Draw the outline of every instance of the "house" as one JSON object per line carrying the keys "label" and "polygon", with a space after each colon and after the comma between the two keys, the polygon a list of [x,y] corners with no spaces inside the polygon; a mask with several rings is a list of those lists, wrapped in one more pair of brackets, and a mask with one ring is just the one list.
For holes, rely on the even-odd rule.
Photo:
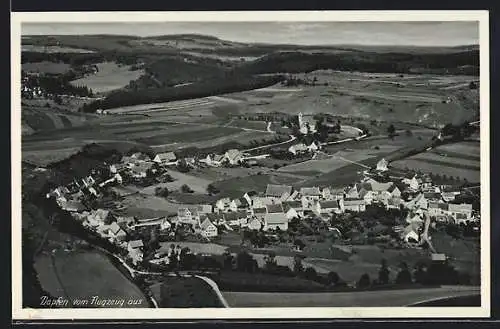
{"label": "house", "polygon": [[266,188],[265,196],[269,198],[281,198],[285,193],[289,195],[290,197],[292,191],[292,187],[293,186],[268,184]]}
{"label": "house", "polygon": [[361,212],[366,210],[366,204],[364,200],[362,199],[357,199],[346,198],[343,202],[343,211]]}
{"label": "house", "polygon": [[447,259],[446,255],[441,253],[435,253],[431,254],[431,261],[434,262],[445,262]]}
{"label": "house", "polygon": [[308,200],[319,200],[322,194],[319,188],[317,187],[302,187],[300,190],[300,195]]}
{"label": "house", "polygon": [[221,224],[225,222],[226,222],[225,215],[230,213],[209,213],[204,215],[207,218],[213,223],[214,223],[217,225]]}
{"label": "house", "polygon": [[420,215],[416,214],[414,214],[408,213],[408,214],[405,220],[408,224],[416,224],[420,225],[424,222]]}
{"label": "house", "polygon": [[446,202],[450,202],[454,200],[455,200],[456,194],[452,192],[442,192],[441,195],[442,199]]}
{"label": "house", "polygon": [[304,212],[303,211],[302,202],[300,201],[287,201],[283,203],[283,208],[288,219],[303,217]]}
{"label": "house", "polygon": [[143,260],[143,256],[142,249],[144,245],[142,240],[132,240],[134,241],[129,241],[127,245],[127,249],[129,253],[129,257],[131,258],[134,265],[136,265]]}
{"label": "house", "polygon": [[169,231],[171,229],[172,225],[167,219],[168,218],[163,218],[160,224],[160,230],[163,231]]}
{"label": "house", "polygon": [[425,193],[419,193],[417,196],[407,202],[406,203],[406,207],[412,209],[427,209],[428,205],[428,200]]}
{"label": "house", "polygon": [[449,204],[448,207],[448,214],[453,217],[453,218],[457,224],[458,223],[465,221],[470,220],[472,216],[472,205],[463,203],[461,204]]}
{"label": "house", "polygon": [[387,200],[387,202],[386,207],[390,209],[400,209],[401,205],[403,205],[404,204],[402,199],[400,198],[394,197],[392,198]]}
{"label": "house", "polygon": [[409,173],[405,175],[406,176],[402,179],[402,183],[403,183],[409,186],[410,189],[415,191],[419,189],[419,186],[420,184],[415,173]]}
{"label": "house", "polygon": [[226,161],[231,165],[239,165],[243,160],[243,155],[239,150],[235,149],[229,149],[224,155],[224,160],[222,161]]}
{"label": "house", "polygon": [[218,155],[220,154],[213,155],[209,154],[205,159],[199,161],[206,163],[206,164],[211,166],[218,167],[222,165],[224,159],[224,155]]}
{"label": "house", "polygon": [[312,153],[317,152],[320,148],[319,144],[317,144],[317,143],[313,141],[309,146],[307,146],[308,151]]}
{"label": "house", "polygon": [[159,164],[166,164],[175,163],[177,159],[177,158],[174,152],[167,152],[163,153],[160,153],[156,154],[153,160],[153,162],[155,162]]}
{"label": "house", "polygon": [[266,231],[271,230],[275,230],[280,229],[278,230],[284,231],[288,230],[288,219],[285,214],[286,213],[280,212],[276,212],[278,213],[267,213],[264,218],[264,225],[263,230]]}
{"label": "house", "polygon": [[242,203],[240,199],[235,199],[231,201],[229,205],[229,210],[233,212],[239,211],[237,210],[240,209],[242,205]]}
{"label": "house", "polygon": [[294,201],[298,200],[300,195],[299,192],[300,191],[294,190],[291,194],[285,201]]}
{"label": "house", "polygon": [[436,202],[433,201],[428,203],[428,212],[429,216],[443,216],[448,214],[448,203]]}
{"label": "house", "polygon": [[376,168],[376,170],[379,171],[383,172],[388,170],[388,161],[383,158],[377,163]]}
{"label": "house", "polygon": [[195,222],[199,221],[199,214],[197,209],[195,208],[178,208],[177,212],[178,220],[179,222],[188,224],[192,224]]}
{"label": "house", "polygon": [[225,221],[231,226],[242,226],[246,224],[247,223],[248,213],[245,211],[238,211],[234,212],[229,212],[225,214]]}
{"label": "house", "polygon": [[267,211],[265,207],[261,207],[259,208],[252,208],[251,211],[252,216],[253,216],[259,219],[264,219],[265,215],[266,215]]}
{"label": "house", "polygon": [[348,189],[346,193],[346,198],[353,199],[358,199],[359,197],[358,187],[356,183],[355,185],[349,188]]}
{"label": "house", "polygon": [[126,237],[127,234],[126,233],[117,223],[118,222],[112,222],[109,226],[109,236],[112,240],[119,241],[124,241]]}
{"label": "house", "polygon": [[80,212],[86,209],[86,208],[81,202],[72,200],[60,199],[58,201],[59,206],[60,204],[61,209],[65,210],[69,212]]}
{"label": "house", "polygon": [[302,154],[308,152],[308,148],[305,144],[301,143],[297,144],[296,144],[289,147],[288,151],[294,155]]}
{"label": "house", "polygon": [[94,227],[98,227],[104,225],[112,219],[109,210],[99,209],[90,212],[86,218],[86,222],[89,226]]}
{"label": "house", "polygon": [[144,246],[144,244],[142,240],[131,240],[133,241],[129,241],[127,246],[127,250],[130,252],[134,250],[141,250]]}
{"label": "house", "polygon": [[424,175],[422,180],[422,184],[421,184],[423,189],[427,189],[431,188],[433,184],[432,185],[432,180],[430,176],[426,174],[427,175]]}
{"label": "house", "polygon": [[131,169],[130,167],[130,174],[133,178],[137,179],[141,179],[147,177],[147,172],[151,167],[152,164],[148,162],[140,162],[135,164]]}
{"label": "house", "polygon": [[133,159],[141,160],[142,161],[148,161],[152,159],[147,154],[140,152],[136,152],[129,156]]}
{"label": "house", "polygon": [[246,224],[246,227],[251,230],[259,230],[263,227],[263,223],[262,220],[256,217],[253,217],[249,218]]}
{"label": "house", "polygon": [[219,211],[224,211],[228,209],[231,202],[231,201],[228,197],[220,199],[216,202],[216,209]]}
{"label": "house", "polygon": [[207,218],[200,224],[201,234],[204,236],[208,238],[216,237],[218,235],[218,231],[216,226]]}
{"label": "house", "polygon": [[420,238],[418,232],[418,226],[415,224],[409,224],[409,225],[405,227],[401,234],[401,238],[407,243],[418,243]]}
{"label": "house", "polygon": [[343,200],[337,201],[339,200],[334,200],[330,201],[320,201],[316,203],[316,207],[315,211],[317,215],[324,214],[339,213],[341,212]]}
{"label": "house", "polygon": [[213,211],[213,206],[209,204],[201,204],[196,207],[198,211],[199,214],[205,214],[212,213]]}
{"label": "house", "polygon": [[262,208],[268,205],[273,204],[277,201],[277,200],[269,198],[263,197],[254,196],[252,199],[252,208]]}

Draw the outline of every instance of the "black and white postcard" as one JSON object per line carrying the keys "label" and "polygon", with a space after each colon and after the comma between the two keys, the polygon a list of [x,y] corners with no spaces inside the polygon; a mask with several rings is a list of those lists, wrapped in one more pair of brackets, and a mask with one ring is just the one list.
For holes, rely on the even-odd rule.
{"label": "black and white postcard", "polygon": [[13,319],[197,319],[489,317],[490,313],[489,76],[488,13],[484,11],[326,12],[104,12],[12,13],[12,163]]}

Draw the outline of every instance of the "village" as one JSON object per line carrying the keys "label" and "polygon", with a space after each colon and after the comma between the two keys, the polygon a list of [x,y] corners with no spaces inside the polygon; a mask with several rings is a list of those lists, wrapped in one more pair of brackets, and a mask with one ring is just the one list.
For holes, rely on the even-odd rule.
{"label": "village", "polygon": [[[176,209],[178,214],[144,218],[120,215],[115,194],[108,192],[115,186],[126,185],[149,186],[152,182],[171,179],[167,172],[181,168],[241,166],[254,163],[255,159],[236,149],[231,149],[222,154],[210,154],[200,159],[192,158],[178,159],[174,152],[159,153],[152,157],[140,152],[123,156],[120,162],[107,164],[107,170],[94,171],[85,177],[75,179],[71,184],[53,189],[46,197],[55,199],[60,209],[67,212],[87,230],[110,242],[121,250],[129,265],[144,267],[145,259],[149,265],[169,264],[174,247],[165,252],[158,252],[158,245],[145,253],[145,245],[161,236],[162,241],[182,241],[187,235],[198,237],[198,241],[205,242],[215,241],[232,232],[258,232],[265,237],[268,244],[278,240],[279,235],[303,225],[311,228],[312,222],[349,243],[355,244],[352,231],[360,231],[350,223],[366,212],[375,209],[379,218],[384,218],[392,211],[402,218],[393,222],[389,229],[370,230],[372,242],[387,242],[400,248],[418,248],[427,247],[432,253],[432,259],[446,259],[446,255],[434,249],[428,228],[441,224],[460,225],[473,225],[473,230],[479,230],[479,212],[469,203],[457,202],[461,192],[458,187],[434,184],[430,176],[425,174],[409,173],[402,176],[392,176],[389,162],[382,158],[375,167],[364,171],[361,180],[342,188],[323,186],[293,188],[288,185],[268,184],[265,191],[249,191],[236,198],[223,197],[210,204],[194,204]],[[289,153],[308,152],[314,156],[319,153],[319,146],[313,142],[311,146],[296,144],[289,147]],[[291,250],[300,253],[303,245],[295,239]],[[262,242],[253,240],[253,245],[262,246]],[[156,188],[155,194],[161,195],[162,189]],[[367,227],[377,226],[367,223]]]}

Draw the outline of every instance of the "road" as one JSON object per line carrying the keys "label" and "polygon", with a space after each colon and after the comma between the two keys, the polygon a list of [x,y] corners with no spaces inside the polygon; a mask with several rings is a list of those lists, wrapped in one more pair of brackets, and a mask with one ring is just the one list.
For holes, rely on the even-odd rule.
{"label": "road", "polygon": [[349,292],[321,293],[273,293],[251,292],[222,292],[228,302],[230,307],[401,307],[439,299],[465,296],[476,295],[480,293],[479,287],[473,287],[447,286],[449,287],[431,288],[373,291]]}

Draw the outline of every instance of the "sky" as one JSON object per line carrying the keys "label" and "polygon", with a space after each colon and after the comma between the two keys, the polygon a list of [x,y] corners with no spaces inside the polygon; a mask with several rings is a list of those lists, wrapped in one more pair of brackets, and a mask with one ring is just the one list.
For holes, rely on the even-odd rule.
{"label": "sky", "polygon": [[479,44],[479,23],[472,21],[449,21],[445,22],[137,22],[123,23],[119,22],[95,23],[22,23],[22,35],[93,34],[113,34],[143,36],[192,33],[209,35],[232,41],[258,43],[313,45],[399,45],[422,46],[451,46]]}

